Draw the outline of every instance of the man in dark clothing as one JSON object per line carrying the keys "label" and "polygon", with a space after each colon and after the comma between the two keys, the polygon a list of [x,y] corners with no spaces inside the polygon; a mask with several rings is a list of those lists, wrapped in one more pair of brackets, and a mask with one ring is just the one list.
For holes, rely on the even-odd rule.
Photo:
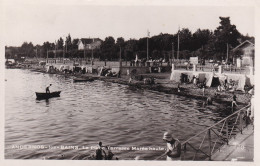
{"label": "man in dark clothing", "polygon": [[96,151],[96,160],[105,160],[107,157],[105,151],[103,149],[102,142],[99,142],[99,147]]}
{"label": "man in dark clothing", "polygon": [[50,85],[46,87],[46,93],[50,93],[50,90],[49,89],[52,84],[50,84]]}
{"label": "man in dark clothing", "polygon": [[235,94],[233,93],[232,108],[234,108],[234,106],[237,106],[236,99],[237,98]]}

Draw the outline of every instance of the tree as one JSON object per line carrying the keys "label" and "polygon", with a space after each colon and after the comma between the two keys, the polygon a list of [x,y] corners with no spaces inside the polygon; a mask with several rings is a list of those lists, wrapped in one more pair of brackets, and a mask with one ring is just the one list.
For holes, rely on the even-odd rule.
{"label": "tree", "polygon": [[117,56],[116,52],[115,41],[113,37],[109,36],[110,37],[106,37],[104,42],[101,44],[102,56],[99,58],[103,59],[107,59],[111,60],[114,59],[118,59]]}
{"label": "tree", "polygon": [[241,35],[236,28],[236,26],[231,24],[230,19],[230,17],[219,17],[221,21],[220,20],[220,25],[214,32],[215,37],[215,41],[216,51],[219,52],[225,53],[227,49],[227,44],[233,48],[239,44],[238,39]]}
{"label": "tree", "polygon": [[125,43],[125,41],[123,37],[119,37],[118,39],[117,37],[116,45],[119,46],[124,47]]}
{"label": "tree", "polygon": [[64,42],[62,38],[60,36],[60,39],[58,39],[57,44],[57,49],[63,49]]}
{"label": "tree", "polygon": [[183,28],[180,32],[179,30],[179,42],[180,50],[190,50],[192,47],[192,35],[191,31],[187,28]]}
{"label": "tree", "polygon": [[20,49],[23,54],[25,54],[26,57],[34,57],[35,56],[34,47],[32,43],[30,42],[31,43],[24,42],[21,47]]}
{"label": "tree", "polygon": [[72,44],[72,49],[78,49],[78,45],[79,39],[73,39]]}
{"label": "tree", "polygon": [[191,50],[194,51],[195,51],[205,46],[210,40],[211,38],[212,40],[213,34],[213,33],[207,29],[201,30],[202,29],[198,29],[194,34],[193,32],[192,39],[192,43],[191,48],[192,46]]}
{"label": "tree", "polygon": [[126,43],[124,51],[124,56],[126,60],[131,60],[135,59],[135,55],[137,50],[138,50],[138,46],[137,45],[138,41],[134,39],[131,39],[125,42]]}
{"label": "tree", "polygon": [[72,43],[70,34],[68,34],[68,36],[66,38],[65,45],[66,43],[67,50],[71,50],[72,48]]}

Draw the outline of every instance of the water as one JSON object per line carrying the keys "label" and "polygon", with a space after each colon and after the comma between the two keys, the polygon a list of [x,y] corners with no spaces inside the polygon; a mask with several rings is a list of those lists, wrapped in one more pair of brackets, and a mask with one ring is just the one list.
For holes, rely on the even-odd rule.
{"label": "water", "polygon": [[[50,156],[64,155],[66,159],[70,159],[77,154],[90,154],[95,151],[92,149],[81,149],[82,146],[89,147],[96,146],[100,140],[106,145],[117,147],[160,147],[165,148],[165,144],[162,140],[163,132],[169,130],[173,132],[176,137],[183,141],[199,132],[223,118],[223,113],[224,107],[216,104],[204,108],[201,100],[196,100],[175,95],[145,90],[134,89],[124,85],[99,81],[80,83],[73,83],[71,78],[59,75],[52,75],[16,69],[6,69],[5,96],[5,159],[40,159]],[[129,151],[112,150],[119,159],[131,160],[138,156],[142,159],[149,160],[153,160],[165,151],[141,151],[127,150]],[[61,90],[61,97],[37,101],[35,91],[44,91],[46,86],[51,83],[51,91]],[[55,146],[78,146],[80,149],[70,149],[34,148],[20,149],[13,146],[17,145],[38,145],[54,147]]]}

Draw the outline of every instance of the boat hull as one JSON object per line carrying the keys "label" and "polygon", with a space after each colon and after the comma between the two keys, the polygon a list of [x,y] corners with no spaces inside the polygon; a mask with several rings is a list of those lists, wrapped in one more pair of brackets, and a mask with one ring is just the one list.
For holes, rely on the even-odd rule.
{"label": "boat hull", "polygon": [[90,82],[95,80],[92,78],[76,78],[72,80],[74,81],[72,82]]}
{"label": "boat hull", "polygon": [[60,95],[61,91],[55,91],[57,92],[48,93],[44,93],[36,92],[36,99],[39,100],[43,99],[47,99],[55,97],[60,97]]}

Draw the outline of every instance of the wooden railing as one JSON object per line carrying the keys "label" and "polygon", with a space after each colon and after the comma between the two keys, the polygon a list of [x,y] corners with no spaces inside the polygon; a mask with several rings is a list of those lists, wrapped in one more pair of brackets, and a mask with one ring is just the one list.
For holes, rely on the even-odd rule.
{"label": "wooden railing", "polygon": [[225,118],[213,125],[200,132],[182,143],[182,149],[181,160],[211,160],[211,156],[225,144],[228,144],[230,139],[233,137],[235,137],[238,132],[242,133],[244,128],[248,125],[247,124],[245,117],[244,119],[245,112],[249,105],[245,107],[244,107]]}

